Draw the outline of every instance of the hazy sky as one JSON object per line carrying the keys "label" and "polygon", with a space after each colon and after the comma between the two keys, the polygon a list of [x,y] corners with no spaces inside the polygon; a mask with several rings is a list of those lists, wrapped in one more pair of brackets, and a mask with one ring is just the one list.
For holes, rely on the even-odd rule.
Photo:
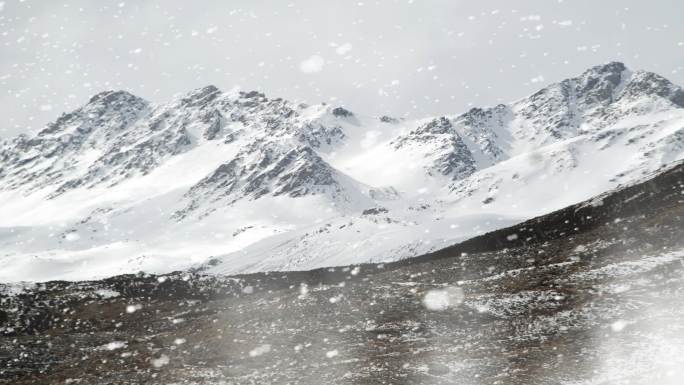
{"label": "hazy sky", "polygon": [[86,102],[91,95],[106,89],[125,89],[156,103],[211,83],[225,90],[238,86],[244,90],[258,89],[271,96],[313,103],[327,101],[364,114],[418,117],[462,112],[470,106],[484,106],[521,98],[544,85],[579,73],[590,66],[612,60],[624,61],[628,66],[657,72],[680,84],[684,84],[684,0],[536,0],[522,1],[422,0],[352,1],[310,0],[261,1],[255,0],[181,1],[106,1],[0,0],[0,137],[37,129],[57,116]]}

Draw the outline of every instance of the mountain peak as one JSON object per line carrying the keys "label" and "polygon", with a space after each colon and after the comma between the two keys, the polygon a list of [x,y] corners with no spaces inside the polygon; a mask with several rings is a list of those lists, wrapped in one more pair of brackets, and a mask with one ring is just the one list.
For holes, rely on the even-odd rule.
{"label": "mountain peak", "polygon": [[38,136],[67,133],[71,134],[76,133],[91,133],[97,128],[109,127],[117,131],[124,128],[137,119],[138,115],[149,107],[149,102],[124,90],[107,90],[99,93],[90,98],[87,104],[71,112],[62,114],[58,119],[39,132]]}
{"label": "mountain peak", "polygon": [[624,71],[628,69],[624,63],[616,61],[612,61],[604,64],[597,65],[590,68],[583,73],[586,74],[591,73],[596,74],[620,74]]}
{"label": "mountain peak", "polygon": [[123,90],[107,90],[96,94],[88,100],[88,105],[93,105],[98,104],[105,105],[111,105],[117,103],[139,103],[141,102],[147,104],[145,100],[127,91]]}
{"label": "mountain peak", "polygon": [[640,70],[631,72],[622,62],[611,62],[592,67],[577,78],[568,80],[576,82],[580,86],[578,90],[581,94],[588,95],[594,100],[612,102],[624,98],[634,101],[644,97],[657,97],[668,100],[677,107],[684,107],[684,91],[677,85],[656,73]]}
{"label": "mountain peak", "polygon": [[181,99],[181,103],[186,106],[200,106],[208,103],[214,100],[221,95],[221,91],[217,87],[212,85],[207,86],[195,89],[184,95]]}

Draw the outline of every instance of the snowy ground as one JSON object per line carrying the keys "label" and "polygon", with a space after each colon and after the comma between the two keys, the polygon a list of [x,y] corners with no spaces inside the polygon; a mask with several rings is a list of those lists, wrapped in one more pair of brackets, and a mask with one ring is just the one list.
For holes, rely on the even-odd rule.
{"label": "snowy ground", "polygon": [[684,169],[681,165],[655,179],[522,224],[477,238],[433,254],[399,263],[354,265],[342,268],[223,277],[184,273],[161,276],[122,276],[99,281],[74,283],[60,282],[0,286],[0,383],[15,384],[75,383],[88,384],[343,384],[585,384],[681,384],[684,379],[684,239],[682,235]]}

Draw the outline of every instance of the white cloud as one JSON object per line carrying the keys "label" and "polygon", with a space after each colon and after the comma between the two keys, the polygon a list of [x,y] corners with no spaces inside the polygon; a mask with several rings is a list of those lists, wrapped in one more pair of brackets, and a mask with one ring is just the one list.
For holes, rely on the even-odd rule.
{"label": "white cloud", "polygon": [[325,61],[322,57],[317,55],[313,55],[300,63],[300,71],[304,73],[314,73],[321,72],[325,63]]}

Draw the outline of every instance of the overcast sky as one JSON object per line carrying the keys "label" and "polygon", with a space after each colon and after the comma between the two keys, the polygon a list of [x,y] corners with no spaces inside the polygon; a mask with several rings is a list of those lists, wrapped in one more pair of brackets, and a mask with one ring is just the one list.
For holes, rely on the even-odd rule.
{"label": "overcast sky", "polygon": [[270,96],[311,103],[326,102],[342,105],[360,114],[416,117],[459,113],[472,106],[484,106],[518,99],[547,84],[579,73],[590,66],[612,60],[624,61],[629,67],[655,71],[680,84],[684,84],[684,0],[530,0],[526,1],[418,0],[356,1],[304,0],[267,1],[245,0],[200,1],[144,0],[104,1],[0,0],[0,129],[2,138],[35,129],[86,102],[90,96],[105,89],[124,89],[157,103],[211,83],[227,91],[236,86],[246,90],[258,89]]}

